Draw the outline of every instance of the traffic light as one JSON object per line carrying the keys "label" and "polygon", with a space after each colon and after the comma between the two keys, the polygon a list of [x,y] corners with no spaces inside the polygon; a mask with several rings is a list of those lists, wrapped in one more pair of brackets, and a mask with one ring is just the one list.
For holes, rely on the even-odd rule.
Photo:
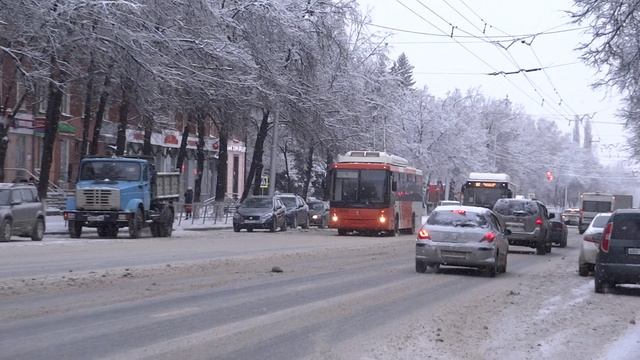
{"label": "traffic light", "polygon": [[553,182],[554,177],[551,171],[546,171],[545,176],[546,174],[547,181],[551,182],[552,180]]}

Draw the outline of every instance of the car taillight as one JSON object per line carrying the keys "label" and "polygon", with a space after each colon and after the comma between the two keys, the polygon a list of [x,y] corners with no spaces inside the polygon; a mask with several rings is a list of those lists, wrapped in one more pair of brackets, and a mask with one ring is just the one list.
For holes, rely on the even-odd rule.
{"label": "car taillight", "polygon": [[426,229],[420,229],[418,233],[417,238],[419,240],[431,240],[431,236],[430,235]]}
{"label": "car taillight", "polygon": [[543,222],[541,218],[539,216],[537,219],[536,217],[535,224],[538,225],[543,225]]}
{"label": "car taillight", "polygon": [[481,241],[493,242],[495,239],[496,235],[492,232],[487,232],[483,237]]}
{"label": "car taillight", "polygon": [[608,252],[610,243],[610,239],[612,231],[612,223],[608,223],[602,235],[601,248],[602,252]]}

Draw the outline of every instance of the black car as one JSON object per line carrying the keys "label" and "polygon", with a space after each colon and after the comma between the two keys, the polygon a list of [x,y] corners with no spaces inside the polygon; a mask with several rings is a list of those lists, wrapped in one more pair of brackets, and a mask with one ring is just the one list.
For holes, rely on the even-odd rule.
{"label": "black car", "polygon": [[320,200],[314,199],[310,199],[307,203],[309,207],[309,217],[310,225],[317,226],[322,229],[326,227],[328,223],[329,215],[329,206],[324,202]]}
{"label": "black car", "polygon": [[267,229],[274,233],[279,228],[283,231],[287,230],[286,215],[286,209],[284,205],[277,196],[255,196],[245,199],[237,209],[233,219],[233,228],[236,233],[242,229],[246,229],[250,232],[256,229]]}
{"label": "black car", "polygon": [[563,248],[567,246],[568,230],[567,224],[564,223],[561,218],[560,218],[554,214],[550,221],[551,225],[551,235],[550,235],[552,243],[559,246],[559,247]]}
{"label": "black car", "polygon": [[539,201],[535,200],[523,199],[504,198],[498,200],[495,204],[493,210],[501,216],[506,226],[512,232],[508,237],[509,245],[524,246],[535,248],[537,255],[544,255],[551,252],[552,245],[551,238],[551,228],[550,219],[554,217],[554,214],[549,214],[545,205]]}
{"label": "black car", "polygon": [[303,198],[295,194],[289,193],[282,194],[278,194],[277,196],[282,202],[286,207],[286,211],[287,225],[295,230],[299,225],[304,229],[308,229],[310,224],[309,219],[309,208]]}
{"label": "black car", "polygon": [[640,209],[625,209],[615,211],[610,217],[606,225],[600,241],[600,249],[596,258],[595,271],[595,292],[602,293],[607,289],[616,285],[624,283],[629,284],[640,284]]}

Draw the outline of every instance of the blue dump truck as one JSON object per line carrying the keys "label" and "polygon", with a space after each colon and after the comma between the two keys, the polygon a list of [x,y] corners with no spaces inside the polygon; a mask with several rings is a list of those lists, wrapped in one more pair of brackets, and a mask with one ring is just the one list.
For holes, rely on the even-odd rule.
{"label": "blue dump truck", "polygon": [[171,237],[175,210],[173,205],[179,201],[179,186],[180,174],[176,172],[156,172],[152,159],[129,157],[88,157],[81,160],[79,176],[75,191],[75,197],[69,198],[63,215],[68,224],[70,238],[77,238],[81,236],[83,227],[97,228],[99,237],[109,238],[116,237],[120,228],[127,227],[130,238],[139,238],[143,227],[149,226],[153,237]]}

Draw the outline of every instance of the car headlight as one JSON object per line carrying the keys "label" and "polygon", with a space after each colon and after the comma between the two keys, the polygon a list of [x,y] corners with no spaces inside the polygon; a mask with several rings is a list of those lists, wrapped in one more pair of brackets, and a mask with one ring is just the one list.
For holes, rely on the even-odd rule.
{"label": "car headlight", "polygon": [[267,213],[266,213],[262,215],[262,218],[266,218],[264,219],[271,218],[273,215],[273,213],[271,212]]}
{"label": "car headlight", "polygon": [[320,217],[316,214],[314,214],[313,216],[312,214],[312,219],[316,220]]}

